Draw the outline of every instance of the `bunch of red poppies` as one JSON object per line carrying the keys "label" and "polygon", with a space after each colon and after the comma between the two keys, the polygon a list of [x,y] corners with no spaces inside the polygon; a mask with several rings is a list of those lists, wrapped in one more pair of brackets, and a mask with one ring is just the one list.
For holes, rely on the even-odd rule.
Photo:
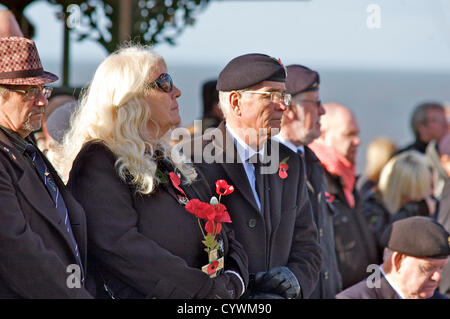
{"label": "bunch of red poppies", "polygon": [[206,220],[205,229],[208,234],[216,235],[221,232],[222,227],[222,223],[231,223],[231,220],[226,208],[226,206],[220,203],[221,196],[229,195],[234,191],[234,187],[230,185],[224,180],[216,180],[216,193],[220,196],[218,201],[216,197],[212,197],[210,203],[203,202],[197,199],[191,199],[185,206],[186,210],[193,214],[200,219]]}

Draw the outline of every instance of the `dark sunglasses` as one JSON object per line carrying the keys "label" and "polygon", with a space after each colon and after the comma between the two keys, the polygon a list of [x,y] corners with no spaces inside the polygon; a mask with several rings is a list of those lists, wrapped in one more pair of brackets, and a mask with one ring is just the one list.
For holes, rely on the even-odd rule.
{"label": "dark sunglasses", "polygon": [[170,75],[166,73],[162,73],[157,79],[147,85],[150,87],[156,88],[157,87],[163,91],[167,93],[168,93],[172,92],[173,88],[173,83],[172,79]]}

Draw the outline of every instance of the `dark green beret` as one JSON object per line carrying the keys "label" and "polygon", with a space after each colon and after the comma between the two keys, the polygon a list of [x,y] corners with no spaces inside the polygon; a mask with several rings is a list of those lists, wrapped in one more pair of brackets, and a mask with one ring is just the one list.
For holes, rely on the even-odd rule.
{"label": "dark green beret", "polygon": [[265,81],[286,82],[286,72],[284,67],[279,60],[264,54],[255,53],[253,54],[248,54],[237,57],[230,61],[221,72],[218,77],[217,90],[220,91],[230,91],[244,89]]}
{"label": "dark green beret", "polygon": [[396,221],[389,226],[383,234],[382,239],[384,246],[392,250],[403,254],[420,258],[436,258],[438,259],[445,258],[450,255],[450,235],[441,224],[428,217],[419,216],[415,216]]}
{"label": "dark green beret", "polygon": [[309,91],[313,91],[318,90],[320,82],[320,77],[318,73],[304,66],[300,65],[288,65],[287,69],[286,92],[291,94],[293,96],[297,94]]}

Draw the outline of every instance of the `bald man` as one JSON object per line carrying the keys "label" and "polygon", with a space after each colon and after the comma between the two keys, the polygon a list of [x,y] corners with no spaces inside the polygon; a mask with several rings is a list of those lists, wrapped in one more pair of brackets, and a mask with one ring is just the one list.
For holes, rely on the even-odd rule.
{"label": "bald man", "polygon": [[343,105],[336,103],[327,103],[323,105],[325,112],[321,119],[321,136],[313,142],[309,146],[321,162],[325,172],[325,181],[328,193],[328,201],[337,208],[338,214],[334,220],[335,242],[339,267],[342,277],[342,283],[344,289],[357,283],[367,276],[367,265],[380,263],[375,238],[369,229],[361,208],[361,204],[355,188],[355,161],[358,148],[360,144],[359,134],[360,130],[357,118],[350,109]]}

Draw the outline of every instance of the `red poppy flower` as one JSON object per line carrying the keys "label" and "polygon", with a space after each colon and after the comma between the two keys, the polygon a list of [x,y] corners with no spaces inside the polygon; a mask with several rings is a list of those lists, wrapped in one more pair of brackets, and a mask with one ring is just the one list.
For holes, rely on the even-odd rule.
{"label": "red poppy flower", "polygon": [[211,234],[216,235],[220,233],[222,229],[222,227],[221,223],[208,220],[205,225],[205,229],[207,233]]}
{"label": "red poppy flower", "polygon": [[210,214],[211,213],[207,206],[208,204],[201,201],[197,199],[191,199],[186,203],[185,208],[188,211],[193,214],[197,217],[201,219],[207,219],[208,213]]}
{"label": "red poppy flower", "polygon": [[216,272],[219,265],[219,261],[217,260],[214,261],[209,264],[209,265],[207,269],[208,275],[211,275],[215,273]]}
{"label": "red poppy flower", "polygon": [[280,163],[279,168],[279,169],[278,173],[281,179],[283,179],[287,178],[288,174],[287,175],[287,171],[289,167],[290,166],[286,163]]}
{"label": "red poppy flower", "polygon": [[326,198],[326,200],[330,203],[331,203],[335,200],[335,196],[330,194],[330,193],[326,191],[325,193],[324,191],[324,194]]}
{"label": "red poppy flower", "polygon": [[217,222],[224,223],[222,222],[231,223],[231,219],[226,209],[226,206],[220,203],[214,207],[215,212],[214,221]]}
{"label": "red poppy flower", "polygon": [[185,192],[181,189],[179,185],[181,184],[181,182],[179,176],[175,173],[170,171],[169,176],[173,186],[182,194],[185,196],[186,196]]}
{"label": "red poppy flower", "polygon": [[219,195],[228,195],[230,194],[234,191],[234,187],[233,186],[228,184],[225,180],[221,179],[223,180],[217,180],[216,183],[216,193]]}

